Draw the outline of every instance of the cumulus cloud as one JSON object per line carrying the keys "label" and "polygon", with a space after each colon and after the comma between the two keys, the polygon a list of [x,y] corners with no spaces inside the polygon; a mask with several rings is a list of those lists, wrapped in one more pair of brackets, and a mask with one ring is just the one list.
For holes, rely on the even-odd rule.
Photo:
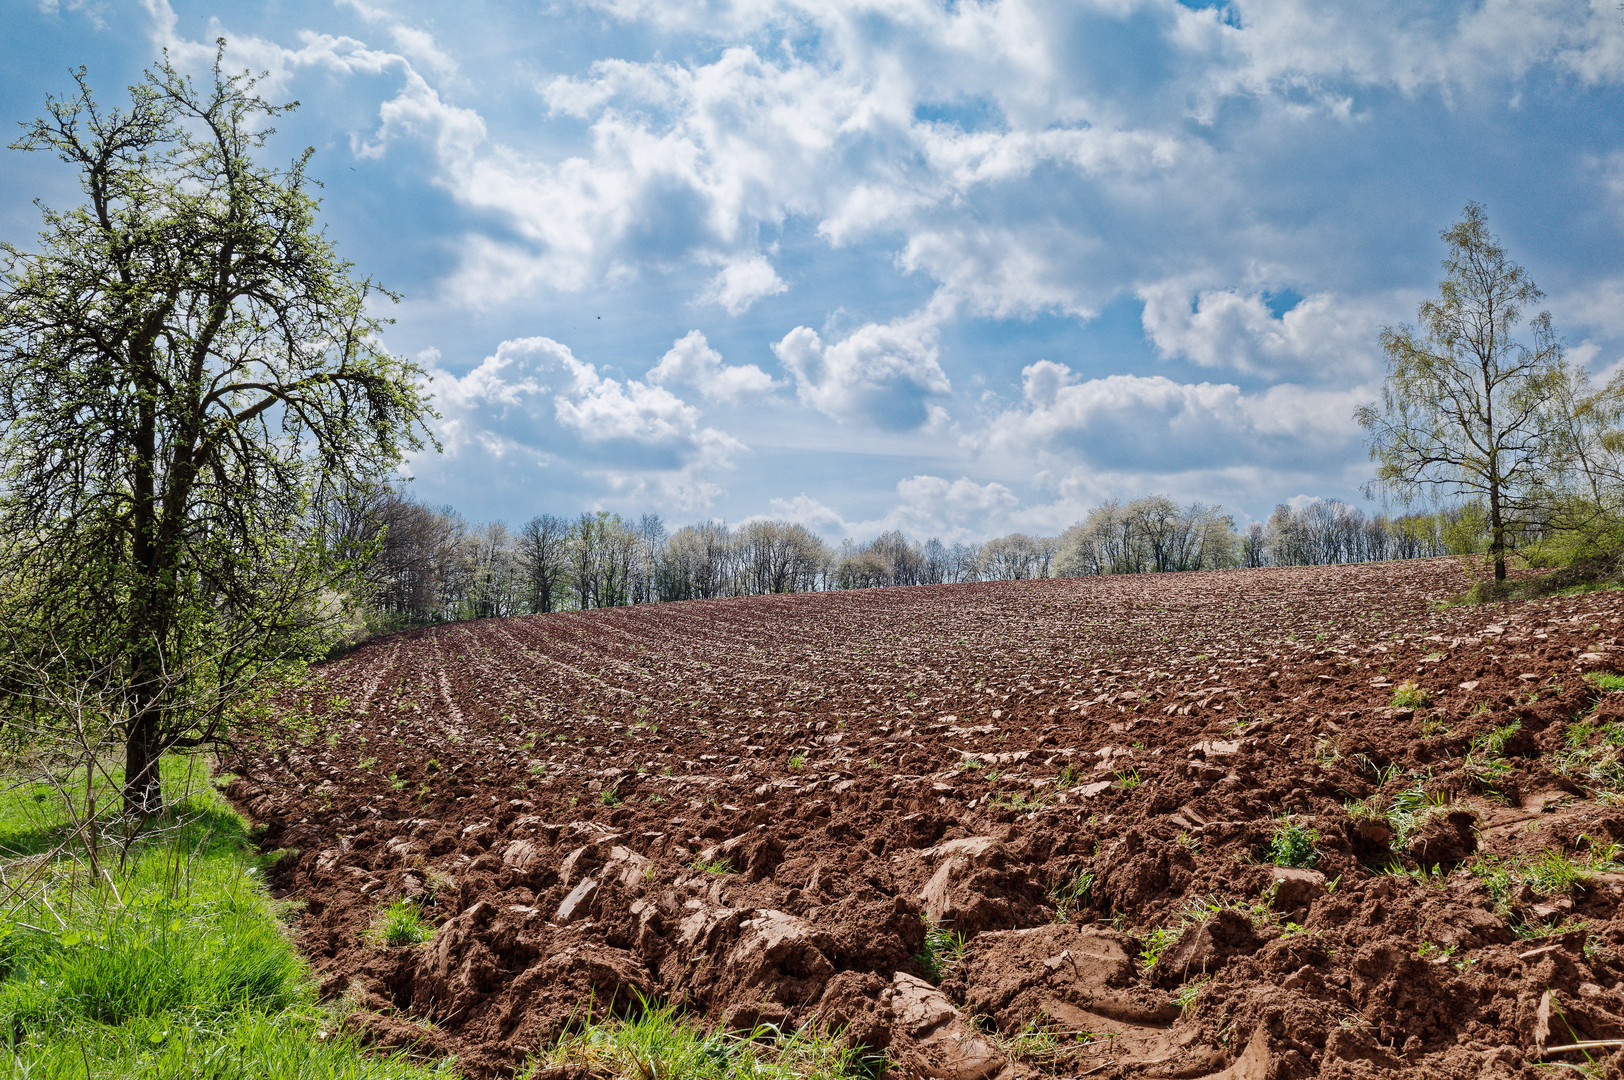
{"label": "cumulus cloud", "polygon": [[701,300],[722,306],[731,315],[741,314],[762,298],[787,292],[788,287],[765,257],[758,255],[730,262],[712,280]]}
{"label": "cumulus cloud", "polygon": [[[971,519],[1000,530],[1040,512],[1020,502],[1040,486],[1051,517],[1090,493],[1199,492],[1208,482],[1254,493],[1312,466],[1330,484],[1364,463],[1348,414],[1373,393],[1376,327],[1414,316],[1399,266],[1432,276],[1438,194],[1499,177],[1474,150],[1506,135],[1567,200],[1605,199],[1586,219],[1604,225],[1624,202],[1624,159],[1605,135],[1547,122],[1566,108],[1604,108],[1624,76],[1624,23],[1610,5],[1568,0],[1376,0],[1360,7],[1313,0],[1237,0],[1198,8],[1171,0],[810,3],[805,0],[574,0],[548,9],[571,47],[515,40],[500,74],[479,69],[488,28],[462,26],[414,0],[339,0],[344,34],[320,32],[331,6],[291,9],[318,29],[242,35],[217,20],[191,41],[166,0],[144,0],[156,38],[188,71],[206,69],[217,32],[232,39],[228,64],[267,71],[266,93],[291,91],[342,119],[324,139],[349,145],[363,176],[400,165],[400,213],[417,212],[442,271],[438,296],[415,298],[413,316],[459,312],[445,338],[484,318],[510,336],[566,322],[574,293],[625,300],[626,341],[667,341],[706,305],[739,319],[729,330],[771,346],[796,394],[772,396],[774,377],[753,364],[729,365],[698,331],[678,340],[641,379],[611,378],[549,339],[513,337],[467,375],[439,382],[452,452],[574,466],[613,493],[677,491],[692,506],[716,497],[714,473],[741,457],[739,440],[707,424],[693,403],[765,399],[729,417],[766,456],[842,450],[870,470],[860,525],[912,521],[944,530]],[[1599,368],[1617,354],[1619,285],[1606,272],[1568,278],[1601,283],[1553,300],[1559,325],[1591,335],[1573,354]],[[1154,355],[1212,372],[1211,382],[1158,377]],[[753,512],[788,472],[778,460],[751,481]],[[798,509],[815,516],[847,504],[817,488]],[[931,500],[958,507],[948,519],[923,518]],[[1534,177],[1505,166],[1510,191]],[[1440,129],[1458,150],[1437,152]]]}
{"label": "cumulus cloud", "polygon": [[1143,303],[1142,322],[1147,336],[1163,356],[1183,358],[1199,366],[1229,368],[1250,374],[1315,376],[1348,378],[1368,375],[1374,355],[1374,331],[1381,323],[1380,313],[1369,303],[1348,303],[1324,293],[1309,294],[1276,317],[1261,292],[1229,288],[1199,290],[1193,297],[1185,284],[1175,281],[1144,286],[1137,292]]}
{"label": "cumulus cloud", "polygon": [[647,376],[650,382],[662,385],[675,383],[695,388],[705,399],[722,402],[734,402],[770,392],[776,384],[772,377],[755,365],[727,365],[723,363],[721,354],[710,346],[704,334],[697,329],[676,341]]}
{"label": "cumulus cloud", "polygon": [[889,530],[898,530],[919,541],[934,536],[948,543],[980,538],[1007,531],[1009,517],[1021,501],[1011,488],[999,482],[979,483],[965,476],[953,480],[929,474],[916,474],[897,481],[890,506],[877,518],[852,520],[805,492],[791,499],[772,499],[768,516],[801,523],[831,540],[850,538],[862,541]]}
{"label": "cumulus cloud", "polygon": [[802,325],[793,329],[771,348],[794,378],[799,399],[827,416],[841,421],[862,420],[888,431],[905,431],[924,426],[930,419],[933,399],[950,393],[951,383],[939,364],[935,321],[927,315],[918,314],[885,324],[867,323],[836,341],[826,342],[818,332]]}
{"label": "cumulus cloud", "polygon": [[1352,420],[1353,410],[1370,395],[1367,390],[1314,390],[1283,383],[1256,394],[1243,393],[1235,384],[1208,383],[1183,384],[1162,376],[1113,375],[1083,381],[1066,365],[1042,360],[1023,369],[1023,402],[997,415],[977,438],[986,449],[1018,454],[1036,452],[1085,457],[1093,465],[1107,469],[1178,470],[1197,460],[1212,468],[1249,462],[1286,463],[1317,454],[1342,457],[1356,444],[1359,430]]}
{"label": "cumulus cloud", "polygon": [[442,416],[438,432],[446,454],[462,470],[476,470],[482,461],[505,467],[543,468],[564,460],[579,461],[616,492],[650,494],[664,505],[687,510],[707,504],[718,490],[710,476],[728,467],[746,447],[736,438],[700,422],[699,411],[662,387],[604,376],[593,364],[578,360],[567,346],[544,336],[507,340],[473,369],[458,377],[428,362],[431,387]]}

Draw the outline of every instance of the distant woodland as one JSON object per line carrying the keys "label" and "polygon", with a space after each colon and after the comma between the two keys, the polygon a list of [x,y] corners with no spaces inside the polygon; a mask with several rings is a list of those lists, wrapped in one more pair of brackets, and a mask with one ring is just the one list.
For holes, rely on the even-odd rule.
{"label": "distant woodland", "polygon": [[1102,504],[1057,536],[1005,535],[979,544],[910,538],[893,529],[869,540],[830,545],[802,524],[759,519],[732,526],[712,521],[671,529],[654,513],[630,519],[603,510],[574,516],[538,515],[515,528],[502,521],[471,523],[451,507],[430,505],[382,488],[367,499],[335,506],[326,523],[332,548],[363,552],[358,617],[375,631],[477,618],[706,598],[892,586],[1243,567],[1334,564],[1425,557],[1482,550],[1481,515],[1472,506],[1429,513],[1370,515],[1339,501],[1319,499],[1301,506],[1279,505],[1269,519],[1240,531],[1219,506],[1181,505],[1162,495]]}

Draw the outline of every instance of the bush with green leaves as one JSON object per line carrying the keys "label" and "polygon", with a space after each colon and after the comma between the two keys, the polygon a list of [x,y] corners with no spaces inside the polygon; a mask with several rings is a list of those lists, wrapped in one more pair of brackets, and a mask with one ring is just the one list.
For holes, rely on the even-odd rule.
{"label": "bush with green leaves", "polygon": [[1279,866],[1297,868],[1313,868],[1320,854],[1315,846],[1320,838],[1318,830],[1295,823],[1287,817],[1279,821],[1271,838],[1269,850],[1270,861]]}

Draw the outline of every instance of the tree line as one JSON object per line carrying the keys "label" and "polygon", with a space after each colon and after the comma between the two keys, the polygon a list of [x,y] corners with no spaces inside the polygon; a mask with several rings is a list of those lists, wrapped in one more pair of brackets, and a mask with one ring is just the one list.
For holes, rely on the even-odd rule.
{"label": "tree line", "polygon": [[1318,499],[1301,506],[1279,505],[1267,521],[1239,530],[1221,507],[1197,503],[1181,506],[1165,495],[1102,503],[1056,537],[1013,533],[978,543],[917,540],[891,529],[863,543],[849,539],[833,546],[799,522],[757,519],[733,527],[713,520],[670,529],[657,513],[630,518],[606,511],[537,515],[515,528],[503,521],[470,522],[451,506],[433,506],[394,489],[377,488],[365,497],[336,501],[326,521],[328,550],[354,552],[363,567],[358,592],[369,623],[379,630],[469,619],[697,599],[896,586],[1287,565],[1312,565],[1424,557],[1482,549],[1482,519],[1469,508],[1397,516],[1369,515],[1341,501]]}

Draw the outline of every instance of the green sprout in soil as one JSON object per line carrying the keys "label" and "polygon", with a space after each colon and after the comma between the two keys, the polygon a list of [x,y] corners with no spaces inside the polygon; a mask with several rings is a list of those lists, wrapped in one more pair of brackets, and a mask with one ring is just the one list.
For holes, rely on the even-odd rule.
{"label": "green sprout in soil", "polygon": [[1311,868],[1317,862],[1319,855],[1315,845],[1320,837],[1318,830],[1297,824],[1286,818],[1279,821],[1270,842],[1270,861],[1279,866],[1297,868]]}
{"label": "green sprout in soil", "polygon": [[1172,995],[1171,1001],[1180,1010],[1181,1016],[1187,1016],[1194,1007],[1196,1001],[1205,985],[1210,979],[1211,975],[1203,975],[1188,982]]}
{"label": "green sprout in soil", "polygon": [[1071,922],[1076,913],[1086,909],[1090,901],[1094,875],[1090,870],[1078,870],[1067,883],[1052,885],[1048,894],[1051,903],[1055,909],[1054,921],[1058,923]]}
{"label": "green sprout in soil", "polygon": [[707,861],[697,860],[689,864],[691,868],[705,873],[716,874],[731,874],[736,872],[731,860],[719,858]]}
{"label": "green sprout in soil", "polygon": [[435,931],[434,926],[423,918],[418,906],[409,900],[402,899],[394,902],[380,912],[374,924],[373,931],[375,937],[386,945],[393,947],[409,946],[431,940]]}
{"label": "green sprout in soil", "polygon": [[945,928],[933,921],[927,921],[926,932],[921,951],[913,957],[931,980],[938,983],[964,957],[968,942],[963,934]]}
{"label": "green sprout in soil", "polygon": [[1427,706],[1430,702],[1430,697],[1426,691],[1413,681],[1407,681],[1394,688],[1391,701],[1393,707],[1398,708],[1419,709]]}

